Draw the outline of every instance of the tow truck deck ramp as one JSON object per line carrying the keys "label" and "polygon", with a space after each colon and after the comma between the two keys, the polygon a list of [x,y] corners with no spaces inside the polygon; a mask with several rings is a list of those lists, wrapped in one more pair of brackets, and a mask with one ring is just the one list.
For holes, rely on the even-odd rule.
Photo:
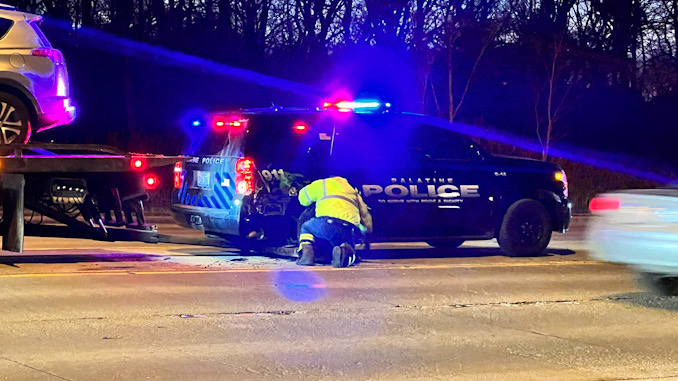
{"label": "tow truck deck ramp", "polygon": [[[154,177],[153,185],[157,186],[157,168],[173,165],[178,161],[189,161],[191,157],[128,153],[105,145],[43,144],[4,145],[0,150],[0,186],[3,210],[0,231],[2,238],[2,249],[19,253],[23,252],[24,235],[51,236],[108,240],[142,241],[152,243],[158,243],[158,231],[145,221],[143,202],[149,199],[143,183]],[[32,217],[27,223],[23,217],[25,208],[37,214],[40,222],[47,217],[64,225],[34,223]]]}

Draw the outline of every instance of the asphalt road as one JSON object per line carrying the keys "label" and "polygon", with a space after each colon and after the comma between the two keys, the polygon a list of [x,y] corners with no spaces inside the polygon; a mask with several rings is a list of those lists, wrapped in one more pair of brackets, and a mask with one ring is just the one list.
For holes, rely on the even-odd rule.
{"label": "asphalt road", "polygon": [[[27,238],[25,255],[0,254],[0,380],[351,380],[528,380],[532,379],[583,380],[678,379],[678,300],[650,295],[637,287],[633,274],[623,267],[588,260],[583,233],[585,219],[577,219],[571,233],[556,236],[546,256],[530,258],[504,258],[494,242],[468,243],[457,250],[435,250],[424,244],[379,245],[363,254],[364,262],[351,269],[299,268],[287,258],[274,256],[242,257],[235,250],[194,245],[88,241],[47,238]],[[159,230],[175,241],[202,243],[201,237],[159,220]]]}

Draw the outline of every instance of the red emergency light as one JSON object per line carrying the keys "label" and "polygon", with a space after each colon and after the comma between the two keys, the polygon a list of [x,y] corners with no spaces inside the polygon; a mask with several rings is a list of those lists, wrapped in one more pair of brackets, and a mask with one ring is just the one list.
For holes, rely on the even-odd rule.
{"label": "red emergency light", "polygon": [[[333,110],[341,112],[350,112],[365,113],[374,112],[380,109],[382,106],[381,102],[374,100],[358,100],[354,101],[342,100],[334,103],[330,102],[323,102],[323,109],[328,110]],[[383,105],[386,109],[390,107],[390,102]]]}
{"label": "red emergency light", "polygon": [[236,115],[229,116],[221,115],[217,115],[212,118],[212,128],[218,131],[228,130],[237,131],[241,130],[245,127],[248,120],[240,117]]}
{"label": "red emergency light", "polygon": [[293,130],[297,133],[303,134],[304,133],[308,130],[308,126],[304,123],[303,122],[299,122],[294,124]]}

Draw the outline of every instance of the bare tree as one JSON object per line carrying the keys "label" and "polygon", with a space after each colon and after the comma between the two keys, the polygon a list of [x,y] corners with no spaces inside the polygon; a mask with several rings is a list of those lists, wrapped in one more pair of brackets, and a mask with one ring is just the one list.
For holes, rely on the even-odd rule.
{"label": "bare tree", "polygon": [[540,51],[538,54],[545,58],[544,62],[543,81],[538,80],[533,83],[535,91],[534,108],[534,115],[536,127],[536,134],[542,149],[542,160],[546,160],[549,156],[549,150],[553,141],[555,129],[561,118],[568,110],[570,101],[569,96],[578,79],[576,72],[568,64],[566,55],[567,49],[564,43],[565,33],[563,32],[558,38],[554,39],[553,43],[546,47],[546,52]]}

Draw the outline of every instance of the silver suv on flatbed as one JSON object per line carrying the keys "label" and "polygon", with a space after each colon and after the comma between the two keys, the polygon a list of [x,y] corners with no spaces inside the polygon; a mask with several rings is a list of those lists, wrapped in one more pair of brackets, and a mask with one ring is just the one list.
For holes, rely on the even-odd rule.
{"label": "silver suv on flatbed", "polygon": [[60,51],[53,48],[39,26],[42,16],[22,12],[11,6],[0,4],[0,145],[12,143],[24,143],[28,141],[32,132],[38,132],[62,125],[71,123],[75,118],[75,109],[69,96],[69,83],[67,70],[64,58]]}

